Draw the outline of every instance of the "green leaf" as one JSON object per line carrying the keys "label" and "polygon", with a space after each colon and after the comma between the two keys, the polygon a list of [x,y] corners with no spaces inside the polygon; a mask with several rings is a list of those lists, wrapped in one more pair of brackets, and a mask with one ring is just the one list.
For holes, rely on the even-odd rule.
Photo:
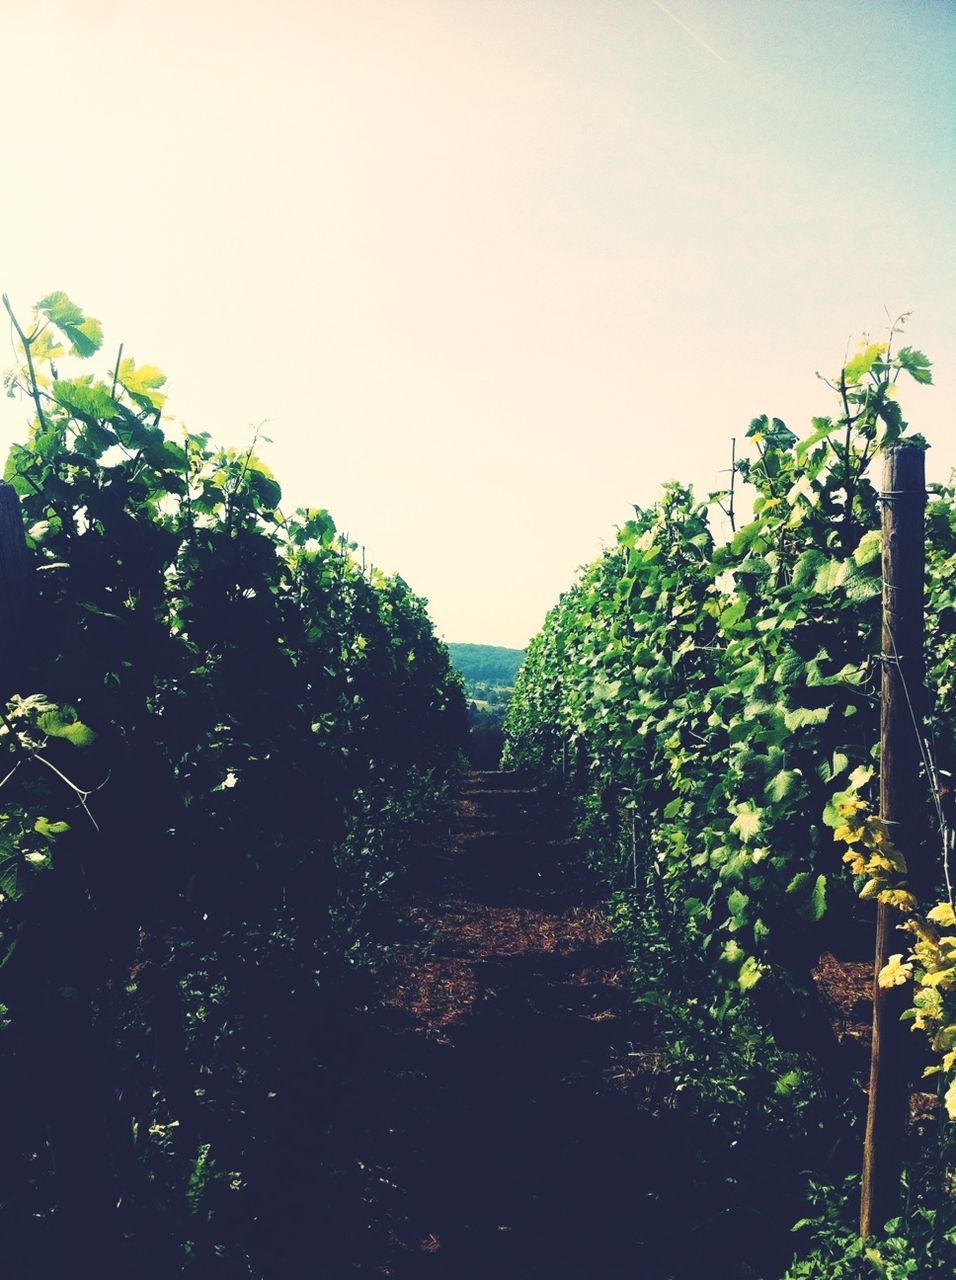
{"label": "green leaf", "polygon": [[719,614],[719,627],[726,633],[736,628],[746,613],[749,600],[747,595],[740,593],[735,601]]}
{"label": "green leaf", "polygon": [[33,830],[47,839],[54,839],[58,836],[70,830],[70,825],[64,821],[51,822],[47,817],[41,817],[36,820]]}
{"label": "green leaf", "polygon": [[835,828],[843,824],[846,819],[839,813],[838,806],[848,798],[852,798],[855,794],[854,790],[841,790],[833,794],[825,806],[822,816],[824,822],[828,827]]}
{"label": "green leaf", "polygon": [[247,477],[248,483],[250,488],[256,496],[261,507],[267,510],[274,510],[280,504],[282,491],[280,486],[275,480],[255,471]]}
{"label": "green leaf", "polygon": [[778,803],[786,799],[794,790],[800,780],[800,775],[798,771],[785,769],[779,771],[768,783],[765,789],[767,796],[773,801]]}
{"label": "green leaf", "polygon": [[80,325],[64,328],[63,331],[70,340],[73,354],[82,357],[89,357],[101,348],[103,340],[103,335],[100,323],[92,318],[86,318]]}
{"label": "green leaf", "polygon": [[793,1069],[780,1075],[774,1084],[774,1091],[777,1096],[784,1097],[789,1096],[801,1084],[803,1076],[801,1071],[797,1069]]}
{"label": "green leaf", "polygon": [[811,879],[811,873],[807,872],[798,872],[791,880],[787,886],[785,892],[789,895],[798,894],[806,889]]}
{"label": "green leaf", "polygon": [[919,383],[932,384],[932,362],[920,350],[907,346],[900,350],[896,358],[896,363],[905,370]]}
{"label": "green leaf", "polygon": [[84,453],[95,459],[99,459],[106,450],[117,443],[117,438],[114,433],[97,422],[87,422],[82,433],[77,440],[77,446]]}
{"label": "green leaf", "polygon": [[829,418],[813,418],[814,430],[811,435],[802,440],[797,444],[795,452],[798,460],[802,460],[806,453],[831,434],[838,424]]}
{"label": "green leaf", "polygon": [[777,665],[774,675],[774,681],[785,688],[795,685],[805,684],[806,662],[794,649],[787,648],[783,653]]}
{"label": "green leaf", "polygon": [[745,844],[755,839],[761,828],[762,810],[758,808],[751,802],[747,801],[736,806],[736,817],[729,827]]}
{"label": "green leaf", "polygon": [[847,600],[859,603],[882,595],[882,581],[880,577],[849,573],[844,584],[844,590]]}
{"label": "green leaf", "polygon": [[89,746],[94,740],[96,736],[93,730],[78,720],[72,708],[65,707],[58,710],[44,713],[38,719],[38,726],[47,736],[64,739],[79,747]]}
{"label": "green leaf", "polygon": [[868,345],[847,363],[843,371],[844,378],[847,385],[857,384],[873,367],[887,349],[887,344],[883,342]]}
{"label": "green leaf", "polygon": [[113,427],[120,442],[126,448],[135,452],[151,447],[162,447],[165,443],[165,436],[159,427],[145,422],[126,406],[117,404],[118,411]]}
{"label": "green leaf", "polygon": [[864,1255],[869,1263],[875,1268],[877,1274],[882,1280],[886,1280],[888,1274],[885,1262],[880,1252],[875,1248],[867,1246],[864,1249]]}
{"label": "green leaf", "polygon": [[849,758],[846,753],[839,750],[834,750],[832,757],[832,765],[830,773],[830,778],[836,777],[847,769],[849,765]]}
{"label": "green leaf", "polygon": [[733,536],[730,546],[733,557],[739,557],[751,546],[763,531],[763,521],[755,520],[741,527]]}
{"label": "green leaf", "polygon": [[760,980],[763,975],[763,968],[753,956],[748,956],[743,963],[738,975],[738,984],[741,991],[745,992],[753,988]]}
{"label": "green leaf", "polygon": [[752,420],[746,433],[747,437],[767,444],[773,448],[783,451],[788,450],[797,440],[796,434],[790,430],[782,420],[775,417],[771,420],[766,414]]}
{"label": "green leaf", "polygon": [[54,381],[52,389],[54,399],[70,411],[85,419],[109,421],[117,417],[121,409],[104,383],[92,383],[90,377],[73,380],[62,380]]}
{"label": "green leaf", "polygon": [[36,304],[36,309],[46,315],[53,323],[62,328],[70,325],[75,326],[85,320],[82,310],[70,301],[65,292],[58,291],[48,295]]}
{"label": "green leaf", "polygon": [[731,856],[727,862],[721,867],[719,872],[720,878],[725,880],[742,879],[752,864],[750,856],[745,850]]}
{"label": "green leaf", "polygon": [[826,594],[836,590],[843,582],[846,577],[848,569],[848,562],[837,560],[829,560],[818,570],[814,584],[814,589],[817,593]]}
{"label": "green leaf", "polygon": [[37,310],[46,315],[60,330],[69,341],[72,354],[82,357],[92,356],[101,346],[103,337],[101,326],[97,320],[86,316],[61,290],[46,296],[37,305]]}
{"label": "green leaf", "polygon": [[732,916],[737,919],[743,916],[749,902],[749,897],[738,889],[734,889],[728,896],[728,908]]}
{"label": "green leaf", "polygon": [[826,564],[826,555],[816,548],[810,548],[801,554],[792,571],[791,580],[795,588],[801,589],[810,585],[815,579],[822,565]]}
{"label": "green leaf", "polygon": [[23,888],[23,877],[25,869],[23,860],[18,851],[9,844],[4,843],[0,848],[0,891],[7,899],[16,900],[21,896]]}
{"label": "green leaf", "polygon": [[815,922],[819,921],[826,912],[826,876],[822,874],[814,878],[811,872],[800,872],[793,877],[786,889],[786,894],[802,897],[803,901],[798,906],[799,913]]}
{"label": "green leaf", "polygon": [[871,529],[866,532],[860,540],[853,554],[853,560],[857,566],[862,567],[879,558],[881,554],[882,542],[882,535],[880,529]]}
{"label": "green leaf", "polygon": [[824,706],[815,708],[795,708],[785,713],[784,719],[786,728],[792,732],[800,728],[824,723],[828,718],[830,711],[830,707]]}

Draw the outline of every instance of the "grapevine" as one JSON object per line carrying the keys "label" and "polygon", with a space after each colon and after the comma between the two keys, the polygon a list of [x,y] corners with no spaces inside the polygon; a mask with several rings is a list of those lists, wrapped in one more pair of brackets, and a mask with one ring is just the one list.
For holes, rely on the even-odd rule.
{"label": "grapevine", "polygon": [[[123,1239],[158,1242],[141,1263],[170,1276],[186,1265],[205,1275],[224,1249],[238,1257],[245,1246],[244,1204],[263,1205],[327,1156],[292,1142],[307,1111],[320,1128],[342,1080],[335,1044],[362,1003],[386,929],[388,891],[429,823],[441,818],[444,791],[455,774],[466,721],[461,688],[420,600],[400,578],[363,571],[322,507],[288,511],[258,445],[228,449],[168,418],[164,374],[121,353],[94,374],[81,369],[102,356],[102,327],[61,292],[40,300],[28,325],[11,315],[17,362],[5,384],[34,410],[28,436],[10,450],[4,477],[20,499],[31,571],[21,660],[2,690],[0,895],[5,1023],[0,1045],[5,1095],[18,1098],[6,1145],[14,1164],[34,1152],[29,1193],[16,1201],[7,1236],[29,1240],[33,1223],[53,1222],[50,1249],[86,1230],[102,1243],[101,1270],[119,1273]],[[324,1091],[308,1087],[294,1065],[305,1053]]]}

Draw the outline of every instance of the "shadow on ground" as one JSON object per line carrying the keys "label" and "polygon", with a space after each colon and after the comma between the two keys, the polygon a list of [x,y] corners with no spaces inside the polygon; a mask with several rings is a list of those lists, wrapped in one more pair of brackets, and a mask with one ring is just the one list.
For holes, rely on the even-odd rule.
{"label": "shadow on ground", "polygon": [[[367,1021],[359,1071],[334,1125],[340,1161],[363,1186],[363,1214],[328,1222],[323,1241],[309,1235],[308,1217],[275,1244],[276,1274],[467,1280],[687,1280],[705,1273],[723,1280],[767,1280],[783,1271],[790,1249],[788,1205],[776,1219],[741,1205],[741,1197],[708,1177],[709,1141],[672,1106],[646,1024],[627,993],[625,968],[578,850],[549,812],[546,798],[507,774],[472,774],[463,792],[459,826],[416,888],[408,908],[430,945],[400,951],[386,976],[387,1014]],[[775,1170],[756,1171],[772,1205]]]}

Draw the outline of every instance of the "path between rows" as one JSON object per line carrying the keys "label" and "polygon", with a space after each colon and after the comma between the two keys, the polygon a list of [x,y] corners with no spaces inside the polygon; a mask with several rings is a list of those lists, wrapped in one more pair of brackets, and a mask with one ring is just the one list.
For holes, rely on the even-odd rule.
{"label": "path between rows", "polygon": [[684,1280],[706,1262],[725,1276],[739,1274],[728,1256],[723,1272],[706,1205],[692,1205],[698,1138],[679,1123],[667,1100],[669,1087],[649,1038],[649,1029],[628,991],[626,966],[578,847],[555,820],[547,798],[508,773],[473,773],[462,790],[458,824],[415,890],[408,910],[429,945],[400,948],[387,977],[393,1034],[379,1049],[381,1073],[364,1095],[364,1123],[379,1135],[369,1157],[378,1220],[389,1224],[377,1240],[375,1259],[360,1274],[403,1280]]}
{"label": "path between rows", "polygon": [[[457,820],[445,838],[416,852],[402,895],[404,921],[363,1015],[335,1031],[319,1029],[330,1064],[327,1078],[301,1080],[300,1130],[290,1138],[290,1161],[274,1187],[275,1208],[262,1219],[277,1280],[635,1280],[771,1280],[785,1272],[794,1245],[790,1227],[802,1208],[803,1170],[818,1164],[827,1133],[785,1152],[779,1134],[749,1128],[738,1144],[675,1082],[654,1043],[648,1006],[630,989],[626,959],[604,913],[602,891],[588,872],[586,850],[567,834],[553,798],[509,773],[469,773],[460,792]],[[826,1015],[821,1036],[853,1047],[861,1037],[862,980],[851,965],[825,957],[818,976]]]}
{"label": "path between rows", "polygon": [[646,1203],[660,1192],[657,1172],[647,1179],[648,1162],[656,1164],[652,1112],[633,1105],[628,1086],[650,1059],[626,987],[625,964],[583,868],[581,851],[553,818],[546,798],[507,773],[474,773],[462,790],[456,829],[409,912],[432,944],[400,956],[391,976],[391,1005],[408,1019],[422,1059],[397,1082],[404,1097],[391,1177],[402,1216],[379,1274],[397,1277],[635,1277],[635,1261],[646,1247],[639,1224],[647,1221]]}

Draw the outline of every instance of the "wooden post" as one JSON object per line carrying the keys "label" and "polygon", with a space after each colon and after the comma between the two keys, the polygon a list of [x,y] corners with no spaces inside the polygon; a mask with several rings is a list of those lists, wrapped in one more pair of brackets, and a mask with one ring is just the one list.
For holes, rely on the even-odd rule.
{"label": "wooden post", "polygon": [[13,690],[21,662],[23,641],[23,624],[32,584],[31,563],[26,549],[20,501],[14,489],[7,483],[0,481],[0,697],[6,698]]}
{"label": "wooden post", "polygon": [[[926,874],[915,862],[923,830],[920,773],[921,736],[923,723],[924,565],[925,468],[923,450],[910,444],[887,449],[884,457],[882,535],[883,594],[880,813],[910,867],[910,883],[919,891]],[[871,1236],[900,1211],[901,1180],[909,1101],[909,1029],[898,1019],[910,1001],[906,987],[881,988],[876,978],[892,952],[906,950],[905,940],[894,942],[896,912],[878,903],[873,994],[873,1023],[870,1076],[861,1191],[860,1235]]]}
{"label": "wooden post", "polygon": [[638,886],[637,845],[636,824],[636,807],[631,807],[631,855],[633,878],[633,888],[636,894]]}

